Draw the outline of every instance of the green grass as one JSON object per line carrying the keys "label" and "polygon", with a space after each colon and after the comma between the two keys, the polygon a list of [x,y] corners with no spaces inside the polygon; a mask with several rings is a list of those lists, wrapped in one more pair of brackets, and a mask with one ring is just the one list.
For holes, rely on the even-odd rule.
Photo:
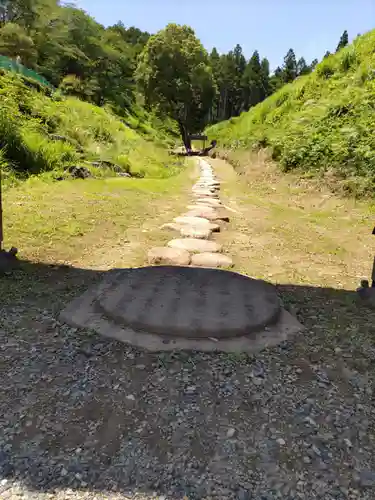
{"label": "green grass", "polygon": [[[6,171],[5,180],[14,181],[15,177],[22,178],[29,175],[51,172],[56,176],[72,165],[86,165],[92,161],[108,161],[120,167],[123,171],[142,177],[164,178],[176,174],[182,166],[181,161],[168,155],[167,147],[172,141],[173,123],[162,123],[139,107],[135,109],[134,115],[127,116],[123,121],[108,108],[101,108],[72,97],[64,97],[58,92],[52,94],[28,85],[19,75],[0,74],[0,148],[2,152],[2,166]],[[100,176],[106,173],[106,169],[94,172]]]}
{"label": "green grass", "polygon": [[375,30],[358,37],[353,44],[323,60],[312,74],[299,78],[291,84],[287,85],[263,102],[240,116],[208,128],[210,138],[218,139],[219,147],[229,151],[229,158],[233,159],[233,152],[240,150],[256,150],[268,147],[273,159],[281,166],[284,171],[297,170],[304,175],[324,177],[331,186],[347,194],[359,196],[373,194],[375,185]]}
{"label": "green grass", "polygon": [[159,227],[165,222],[170,222],[172,216],[181,212],[188,202],[189,186],[188,171],[184,170],[177,175],[166,179],[155,179],[107,178],[53,182],[46,177],[34,176],[5,190],[4,195],[4,248],[16,246],[19,250],[21,258],[35,262],[58,263],[67,263],[83,268],[90,268],[137,265],[143,264],[148,247],[160,245],[171,236],[165,231],[161,235]]}

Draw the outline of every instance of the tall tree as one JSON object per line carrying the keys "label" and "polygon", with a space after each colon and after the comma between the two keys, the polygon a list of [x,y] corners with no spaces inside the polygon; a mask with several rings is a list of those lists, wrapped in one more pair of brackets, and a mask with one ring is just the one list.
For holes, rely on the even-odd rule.
{"label": "tall tree", "polygon": [[283,79],[285,83],[289,83],[293,81],[297,76],[297,63],[295,54],[293,49],[289,49],[284,59],[283,74]]}
{"label": "tall tree", "polygon": [[337,52],[343,48],[348,45],[349,41],[348,33],[346,29],[341,36],[339,42],[337,46],[336,51]]}
{"label": "tall tree", "polygon": [[244,109],[247,110],[258,103],[262,100],[262,69],[260,61],[260,57],[258,51],[255,51],[247,64],[245,72],[242,80],[243,92]]}
{"label": "tall tree", "polygon": [[191,148],[188,138],[188,133],[202,130],[215,93],[215,85],[211,69],[208,63],[208,57],[207,53],[191,28],[185,25],[169,24],[166,28],[150,38],[139,57],[139,62],[136,72],[136,78],[140,87],[144,93],[147,105],[156,105],[160,110],[175,119],[179,124],[181,135],[188,152]]}
{"label": "tall tree", "polygon": [[284,79],[283,70],[278,66],[275,70],[273,74],[270,78],[269,84],[270,86],[270,93],[273,93],[280,89],[284,84]]}
{"label": "tall tree", "polygon": [[262,100],[266,98],[270,93],[270,66],[269,62],[267,58],[263,58],[261,62],[261,78],[262,96]]}
{"label": "tall tree", "polygon": [[7,22],[17,23],[23,27],[29,33],[35,25],[43,12],[56,8],[59,4],[59,0],[0,0],[0,25],[3,25]]}
{"label": "tall tree", "polygon": [[311,71],[313,71],[318,63],[318,59],[315,59],[311,62],[310,67]]}
{"label": "tall tree", "polygon": [[12,59],[20,58],[20,62],[29,67],[34,69],[37,59],[37,49],[32,38],[28,35],[23,27],[17,24],[8,22],[0,30],[0,54],[8,57]]}
{"label": "tall tree", "polygon": [[299,59],[297,63],[297,76],[301,76],[307,74],[311,72],[311,69],[307,64],[304,58],[303,57]]}

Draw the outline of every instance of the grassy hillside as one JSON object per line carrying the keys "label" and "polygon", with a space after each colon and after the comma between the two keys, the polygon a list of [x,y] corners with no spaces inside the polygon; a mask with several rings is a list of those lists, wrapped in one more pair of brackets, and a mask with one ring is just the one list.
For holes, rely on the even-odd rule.
{"label": "grassy hillside", "polygon": [[[133,115],[127,115],[123,122],[107,108],[101,108],[75,98],[67,97],[38,88],[35,83],[9,73],[2,73],[0,77],[0,162],[7,181],[33,174],[52,172],[55,176],[71,165],[86,165],[90,162],[108,161],[120,167],[122,171],[144,177],[166,177],[174,173],[179,166],[177,160],[169,157],[166,146],[172,141],[165,126],[150,115],[138,108]],[[102,175],[106,173],[105,168],[98,168],[95,174]]]}
{"label": "grassy hillside", "polygon": [[272,158],[278,162],[285,171],[296,169],[309,175],[320,175],[347,193],[356,195],[373,194],[375,187],[375,30],[358,37],[353,44],[323,60],[312,74],[299,78],[241,116],[208,128],[209,136],[218,140],[219,146],[238,158],[241,151],[268,147],[272,154]]}

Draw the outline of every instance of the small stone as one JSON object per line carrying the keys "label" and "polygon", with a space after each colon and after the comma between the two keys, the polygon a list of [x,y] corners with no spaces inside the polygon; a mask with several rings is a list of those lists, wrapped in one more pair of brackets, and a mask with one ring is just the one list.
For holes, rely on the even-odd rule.
{"label": "small stone", "polygon": [[63,477],[67,476],[68,472],[65,468],[62,468],[60,472],[60,475]]}
{"label": "small stone", "polygon": [[311,462],[311,458],[307,456],[304,456],[303,458],[303,462],[306,464],[310,464]]}
{"label": "small stone", "polygon": [[227,438],[233,438],[235,436],[236,432],[237,431],[233,428],[229,428],[226,435],[227,435]]}
{"label": "small stone", "polygon": [[126,398],[127,399],[133,401],[135,401],[135,396],[130,394],[131,395],[127,395]]}
{"label": "small stone", "polygon": [[360,472],[360,478],[359,476],[360,483],[362,487],[371,487],[375,486],[375,472],[371,470],[364,470]]}
{"label": "small stone", "polygon": [[283,438],[279,438],[276,440],[277,444],[280,444],[278,445],[283,446],[287,443],[286,442]]}
{"label": "small stone", "polygon": [[251,500],[251,496],[250,492],[246,490],[241,488],[238,493],[238,500]]}
{"label": "small stone", "polygon": [[7,484],[8,480],[7,479],[3,479],[0,481],[0,484],[1,486],[5,486]]}
{"label": "small stone", "polygon": [[346,445],[348,448],[352,448],[353,446],[352,442],[347,438],[346,438],[343,440]]}
{"label": "small stone", "polygon": [[191,258],[189,252],[185,249],[181,248],[153,247],[148,253],[148,263],[154,265],[175,265],[186,266],[190,264]]}

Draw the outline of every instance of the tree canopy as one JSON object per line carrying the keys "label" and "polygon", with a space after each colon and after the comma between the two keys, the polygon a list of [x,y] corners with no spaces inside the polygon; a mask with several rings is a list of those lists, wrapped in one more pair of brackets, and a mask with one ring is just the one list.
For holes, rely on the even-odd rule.
{"label": "tree canopy", "polygon": [[206,51],[190,27],[173,24],[169,24],[166,28],[150,38],[139,57],[139,62],[135,75],[138,83],[143,92],[147,106],[156,106],[162,112],[166,113],[178,122],[185,144],[188,148],[187,133],[199,130],[203,127],[213,99],[216,89]]}
{"label": "tree canopy", "polygon": [[[235,116],[257,104],[284,85],[312,71],[319,61],[315,60],[309,63],[302,57],[297,57],[292,47],[288,50],[281,65],[271,71],[268,59],[255,50],[248,60],[239,43],[227,53],[220,54],[215,47],[209,55],[190,27],[171,24],[157,34],[151,35],[133,26],[127,27],[122,21],[105,28],[86,12],[69,3],[64,3],[57,0],[0,0],[0,54],[15,60],[38,73],[63,91],[101,106],[109,104],[120,116],[130,112],[135,102],[143,102],[157,113],[170,116],[179,122],[181,132],[185,140],[188,133],[200,131],[209,123],[214,123]],[[348,43],[348,32],[344,31],[337,47],[338,51]]]}

